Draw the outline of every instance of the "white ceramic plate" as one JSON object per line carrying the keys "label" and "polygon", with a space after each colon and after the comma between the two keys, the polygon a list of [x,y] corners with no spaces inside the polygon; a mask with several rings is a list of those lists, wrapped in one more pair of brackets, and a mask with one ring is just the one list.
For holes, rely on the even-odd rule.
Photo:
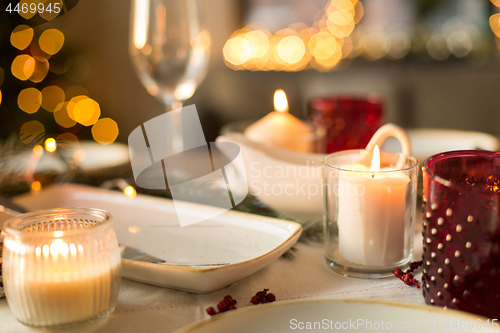
{"label": "white ceramic plate", "polygon": [[[119,192],[72,184],[51,186],[36,195],[26,195],[15,198],[15,202],[33,210],[61,207],[89,207],[107,210],[114,216],[113,225],[120,243],[139,249],[149,254],[167,261],[176,262],[230,263],[229,265],[214,267],[181,267],[164,264],[157,264],[128,260],[122,260],[123,276],[133,280],[176,289],[199,293],[211,292],[222,288],[259,270],[277,259],[297,241],[302,229],[300,224],[292,222],[233,211],[227,211],[209,220],[185,227],[180,227],[174,205],[172,200],[140,195],[130,198]],[[180,210],[180,214],[201,214],[205,211],[210,211],[214,207],[185,203]]]}
{"label": "white ceramic plate", "polygon": [[[407,333],[416,332],[494,332],[499,330],[494,329],[491,319],[488,323],[489,327],[485,328],[486,320],[463,312],[447,310],[431,306],[421,306],[408,304],[370,300],[346,300],[323,299],[313,300],[286,301],[247,307],[227,312],[192,324],[173,333],[195,333],[199,332],[208,333],[230,332],[247,333],[273,333],[303,331],[342,331],[371,332],[393,332],[398,331]],[[467,325],[473,324],[473,330]]]}
{"label": "white ceramic plate", "polygon": [[[422,165],[426,158],[435,154],[447,151],[458,150],[465,150],[478,149],[495,151],[500,149],[500,144],[499,139],[489,134],[478,132],[444,129],[408,129],[406,131],[412,147],[412,155],[416,157]],[[383,150],[400,151],[399,143],[391,137],[383,145]]]}
{"label": "white ceramic plate", "polygon": [[[81,141],[79,147],[71,148],[64,148],[64,153],[70,160],[77,151],[81,160],[78,166],[83,172],[90,173],[105,169],[124,165],[130,161],[128,145],[116,142],[109,145],[104,145],[91,141]],[[49,172],[61,173],[66,171],[67,166],[60,159],[56,158],[53,154],[45,152],[36,167],[36,173]],[[13,171],[19,172],[26,169],[30,163],[31,151],[25,151],[20,154],[12,157],[4,167]]]}

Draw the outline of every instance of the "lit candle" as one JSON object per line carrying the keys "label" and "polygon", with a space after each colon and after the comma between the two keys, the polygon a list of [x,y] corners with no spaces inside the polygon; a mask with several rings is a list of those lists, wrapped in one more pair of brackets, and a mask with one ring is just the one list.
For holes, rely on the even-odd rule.
{"label": "lit candle", "polygon": [[371,168],[361,164],[349,164],[341,167],[344,171],[340,171],[339,177],[338,216],[338,237],[339,255],[345,260],[357,264],[367,266],[386,266],[396,263],[405,258],[405,223],[406,191],[410,178],[403,173],[393,169],[386,168],[380,169],[380,151],[376,145],[373,154]]}
{"label": "lit candle", "polygon": [[288,104],[285,92],[280,89],[275,92],[274,97],[274,104],[275,110],[248,127],[245,131],[244,134],[247,139],[270,146],[275,146],[304,152],[308,152],[312,151],[312,144],[309,135],[312,135],[313,129],[308,125],[295,117],[288,112]]}
{"label": "lit candle", "polygon": [[[21,215],[6,222],[5,229],[7,236],[4,242],[3,274],[5,290],[10,308],[18,320],[25,324],[36,327],[57,328],[79,324],[106,316],[115,306],[118,293],[120,274],[120,259],[119,250],[114,231],[111,227],[111,216],[103,211],[79,208],[73,209],[57,209],[49,211],[42,211]],[[56,229],[64,230],[49,231]]]}

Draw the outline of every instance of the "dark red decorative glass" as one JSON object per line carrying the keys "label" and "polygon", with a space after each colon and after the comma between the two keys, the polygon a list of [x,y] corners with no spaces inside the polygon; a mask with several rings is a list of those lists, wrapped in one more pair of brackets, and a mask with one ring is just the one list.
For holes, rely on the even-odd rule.
{"label": "dark red decorative glass", "polygon": [[423,250],[424,269],[423,278],[423,289],[425,300],[429,304],[461,310],[496,319],[500,318],[500,166],[500,153],[485,151],[453,151],[432,156],[425,161],[423,169],[424,192],[423,197]]}
{"label": "dark red decorative glass", "polygon": [[315,127],[323,127],[327,129],[326,140],[326,148],[328,153],[350,149],[360,149],[365,148],[370,139],[382,124],[383,104],[381,100],[375,95],[370,95],[366,97],[336,96],[315,98],[309,101],[308,110],[310,123],[311,121]]}

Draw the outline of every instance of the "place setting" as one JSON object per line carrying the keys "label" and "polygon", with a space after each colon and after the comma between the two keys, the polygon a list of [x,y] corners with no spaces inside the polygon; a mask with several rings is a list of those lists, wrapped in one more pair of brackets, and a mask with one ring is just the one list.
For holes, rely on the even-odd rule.
{"label": "place setting", "polygon": [[500,100],[491,91],[497,84],[494,74],[498,65],[500,3],[444,0],[431,4],[378,0],[253,1],[153,0],[122,2],[36,1],[7,2],[5,31],[0,30],[0,165],[0,332],[153,332],[176,333],[212,332],[369,331],[448,332],[497,331],[500,317],[500,139],[492,117]]}

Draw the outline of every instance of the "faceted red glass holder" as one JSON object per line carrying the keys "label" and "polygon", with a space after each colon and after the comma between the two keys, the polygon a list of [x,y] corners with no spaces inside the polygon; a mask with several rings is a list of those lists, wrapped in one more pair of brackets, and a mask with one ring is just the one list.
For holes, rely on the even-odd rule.
{"label": "faceted red glass holder", "polygon": [[309,121],[317,128],[323,127],[327,129],[326,142],[326,148],[328,153],[350,149],[360,149],[365,148],[373,135],[382,124],[383,108],[383,102],[376,96],[371,95],[367,97],[337,96],[320,97],[310,100],[308,105]]}
{"label": "faceted red glass holder", "polygon": [[423,291],[426,303],[461,310],[492,318],[500,319],[500,157],[500,153],[485,151],[453,151],[432,156],[425,161],[423,169],[424,192],[423,197],[423,261],[424,265],[423,280]]}

